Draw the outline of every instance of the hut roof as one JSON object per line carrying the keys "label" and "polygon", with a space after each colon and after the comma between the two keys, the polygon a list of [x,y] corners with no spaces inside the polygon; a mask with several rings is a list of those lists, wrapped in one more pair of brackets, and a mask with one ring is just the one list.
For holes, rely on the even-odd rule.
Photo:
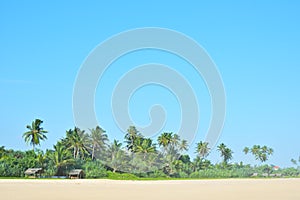
{"label": "hut roof", "polygon": [[34,175],[38,173],[41,173],[42,172],[42,168],[28,168],[24,173],[27,175]]}
{"label": "hut roof", "polygon": [[73,169],[75,170],[71,170],[69,173],[70,176],[74,175],[78,175],[84,172],[83,171],[82,169]]}

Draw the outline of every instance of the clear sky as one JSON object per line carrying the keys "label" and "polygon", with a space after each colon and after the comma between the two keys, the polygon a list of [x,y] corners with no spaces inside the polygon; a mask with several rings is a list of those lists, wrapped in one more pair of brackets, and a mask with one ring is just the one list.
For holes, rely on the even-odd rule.
{"label": "clear sky", "polygon": [[[191,37],[204,47],[217,65],[225,86],[227,99],[225,127],[219,141],[228,145],[234,152],[234,161],[242,161],[253,164],[258,164],[251,157],[242,154],[243,147],[255,144],[268,145],[276,151],[268,163],[283,166],[291,166],[290,159],[300,157],[300,59],[300,1],[208,1],[186,1],[179,3],[172,1],[154,1],[71,1],[53,1],[49,2],[33,1],[0,1],[0,112],[1,136],[0,145],[16,149],[29,149],[22,139],[22,133],[26,130],[25,126],[36,118],[44,119],[44,126],[49,132],[47,141],[43,142],[41,148],[51,148],[56,141],[64,136],[66,130],[74,127],[72,108],[72,93],[77,74],[83,61],[96,46],[111,36],[130,29],[145,27],[161,27],[176,30]],[[123,136],[113,121],[110,100],[114,84],[125,72],[141,64],[152,62],[168,64],[187,78],[197,94],[201,115],[199,131],[195,143],[203,139],[210,120],[210,96],[201,77],[195,75],[188,64],[171,54],[157,51],[146,50],[126,55],[112,64],[98,85],[95,105],[99,122],[111,138],[117,138],[121,140]],[[136,123],[143,125],[148,124],[148,109],[153,103],[163,104],[169,116],[163,131],[178,131],[180,120],[180,108],[173,94],[163,88],[151,85],[138,90],[130,101],[131,114]],[[216,162],[221,161],[214,149],[210,158]],[[189,153],[195,152],[193,144]]]}

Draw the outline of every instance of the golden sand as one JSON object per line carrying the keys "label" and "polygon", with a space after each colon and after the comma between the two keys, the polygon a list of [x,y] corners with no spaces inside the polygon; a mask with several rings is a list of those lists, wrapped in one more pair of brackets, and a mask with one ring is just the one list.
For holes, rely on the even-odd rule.
{"label": "golden sand", "polygon": [[59,200],[120,200],[151,200],[155,199],[160,200],[202,200],[200,199],[209,200],[267,200],[300,200],[300,179],[237,179],[215,180],[197,180],[163,181],[124,181],[102,180],[10,180],[4,179],[0,181],[0,200],[7,200]]}

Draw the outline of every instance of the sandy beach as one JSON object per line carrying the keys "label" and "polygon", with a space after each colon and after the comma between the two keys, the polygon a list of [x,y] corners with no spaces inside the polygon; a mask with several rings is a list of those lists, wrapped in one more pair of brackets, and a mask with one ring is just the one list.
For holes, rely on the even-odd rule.
{"label": "sandy beach", "polygon": [[30,200],[41,199],[45,200],[60,199],[80,200],[84,199],[89,200],[109,199],[113,200],[128,199],[132,200],[139,199],[147,200],[154,199],[170,199],[175,200],[184,199],[195,200],[203,199],[207,200],[228,199],[233,200],[237,199],[242,200],[254,199],[259,200],[283,200],[300,200],[300,194],[299,190],[300,186],[300,179],[237,179],[215,180],[191,180],[169,181],[125,181],[103,180],[12,180],[4,179],[0,181],[0,197],[4,200]]}

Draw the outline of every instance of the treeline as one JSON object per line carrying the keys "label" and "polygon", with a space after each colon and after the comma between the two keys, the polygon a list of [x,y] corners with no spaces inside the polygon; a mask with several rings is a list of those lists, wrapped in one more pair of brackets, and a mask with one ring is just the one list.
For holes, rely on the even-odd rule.
{"label": "treeline", "polygon": [[[257,167],[246,165],[242,163],[230,163],[233,157],[233,151],[223,143],[217,146],[217,150],[222,158],[222,163],[213,164],[207,157],[212,152],[207,142],[198,142],[195,149],[196,158],[192,160],[186,153],[189,148],[187,142],[179,137],[179,135],[169,132],[162,133],[157,139],[157,141],[144,137],[134,126],[130,126],[125,135],[123,144],[116,140],[110,142],[105,130],[98,126],[86,132],[76,127],[66,131],[66,135],[55,144],[52,149],[48,149],[44,152],[35,148],[40,144],[41,140],[47,139],[47,131],[42,128],[43,120],[37,119],[27,126],[28,131],[23,134],[24,140],[32,146],[32,150],[23,152],[23,151],[6,150],[5,147],[0,147],[0,176],[5,177],[24,177],[24,171],[28,168],[43,168],[43,176],[47,177],[60,176],[66,176],[71,169],[83,169],[87,178],[110,178],[125,179],[146,178],[225,178],[259,176],[299,176],[299,168],[276,169],[268,165],[263,165],[268,159],[273,153],[273,149],[266,146],[255,145],[252,147],[245,147],[243,151],[246,154],[251,153],[255,159],[260,161],[262,165]],[[297,164],[296,160],[292,161]]]}

